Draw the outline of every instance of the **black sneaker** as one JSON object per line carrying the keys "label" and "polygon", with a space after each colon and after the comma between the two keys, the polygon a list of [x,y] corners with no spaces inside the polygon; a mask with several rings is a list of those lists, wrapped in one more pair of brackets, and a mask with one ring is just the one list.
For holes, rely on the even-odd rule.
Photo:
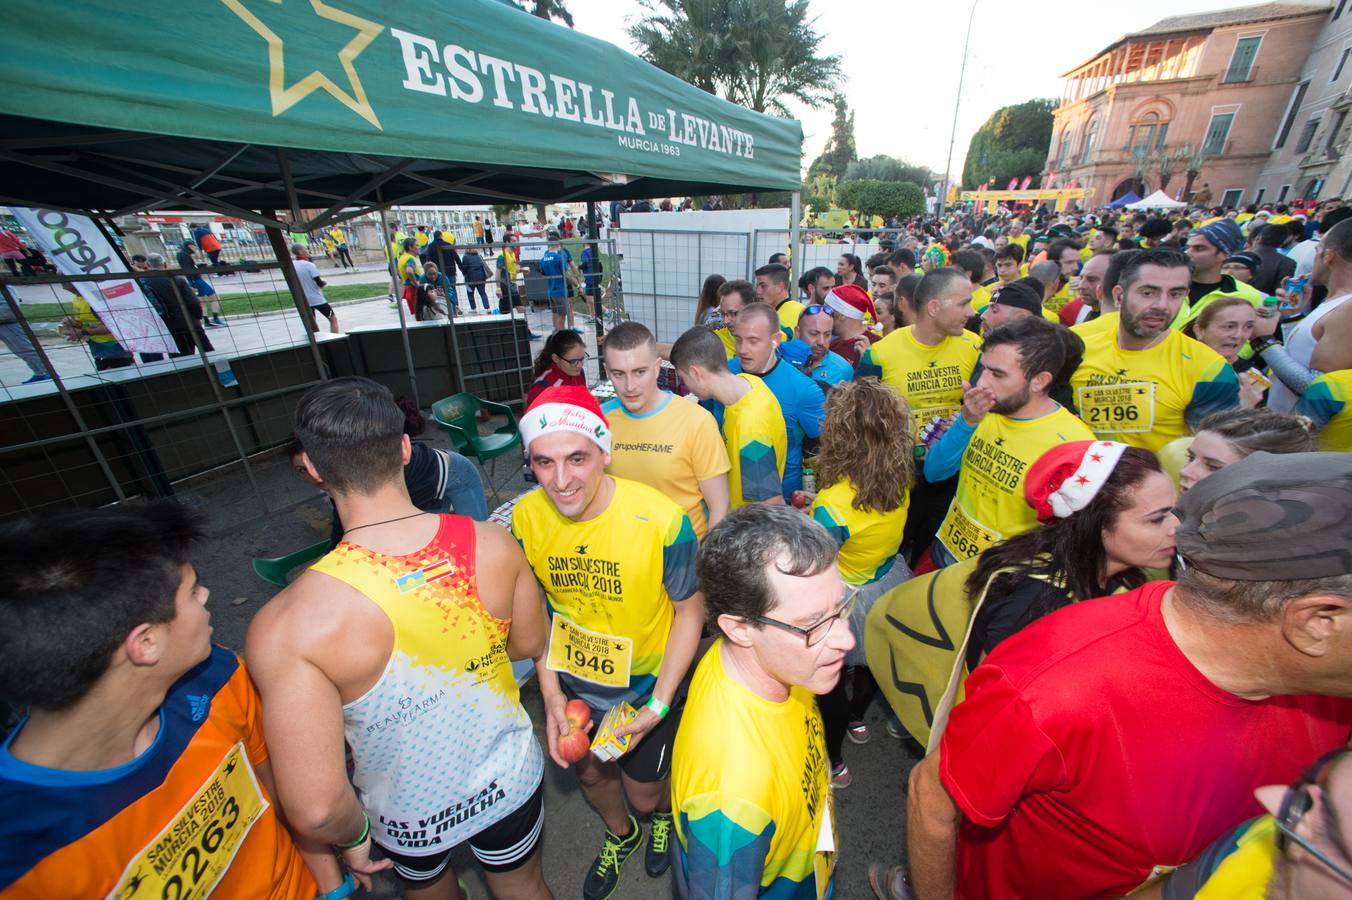
{"label": "black sneaker", "polygon": [[645,870],[650,877],[656,878],[662,876],[670,866],[669,844],[673,826],[673,817],[671,813],[654,812],[650,819],[649,840],[645,852]]}
{"label": "black sneaker", "polygon": [[643,831],[637,819],[630,815],[631,830],[628,836],[621,838],[607,830],[601,850],[586,878],[583,887],[583,900],[604,900],[612,894],[618,886],[622,866],[643,841]]}

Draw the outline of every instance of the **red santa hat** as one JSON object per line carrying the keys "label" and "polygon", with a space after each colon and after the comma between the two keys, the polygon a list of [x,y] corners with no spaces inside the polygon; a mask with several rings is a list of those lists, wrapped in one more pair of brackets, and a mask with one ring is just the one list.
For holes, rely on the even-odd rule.
{"label": "red santa hat", "polygon": [[607,454],[611,449],[611,433],[608,422],[594,396],[585,388],[575,385],[552,386],[541,392],[523,414],[519,426],[524,445],[528,448],[533,440],[543,435],[563,431],[581,434],[594,442]]}
{"label": "red santa hat", "polygon": [[866,311],[876,322],[877,316],[872,301],[864,289],[854,284],[846,284],[832,288],[826,297],[824,304],[838,314],[854,320],[863,320]]}
{"label": "red santa hat", "polygon": [[1108,441],[1077,441],[1056,446],[1044,453],[1029,469],[1025,480],[1024,493],[1026,502],[1036,511],[1039,521],[1046,522],[1054,518],[1066,518],[1086,507],[1103,486],[1126,448],[1126,444]]}

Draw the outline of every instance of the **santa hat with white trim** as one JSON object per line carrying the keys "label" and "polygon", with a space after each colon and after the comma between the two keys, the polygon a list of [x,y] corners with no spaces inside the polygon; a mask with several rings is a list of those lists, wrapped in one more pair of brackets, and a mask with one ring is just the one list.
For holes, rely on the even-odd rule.
{"label": "santa hat with white trim", "polygon": [[1054,518],[1066,518],[1085,508],[1099,492],[1127,448],[1126,444],[1108,441],[1077,441],[1055,446],[1044,453],[1029,469],[1025,479],[1024,494],[1026,502],[1036,511],[1039,521],[1047,522]]}
{"label": "santa hat with white trim", "polygon": [[611,450],[611,433],[608,422],[594,396],[585,388],[574,385],[552,386],[542,391],[522,415],[519,426],[524,445],[528,449],[533,440],[543,435],[567,430],[582,435],[595,442],[607,455]]}
{"label": "santa hat with white trim", "polygon": [[832,288],[824,300],[824,304],[838,314],[854,320],[863,320],[866,312],[876,321],[877,317],[872,300],[864,289],[854,284],[847,284]]}

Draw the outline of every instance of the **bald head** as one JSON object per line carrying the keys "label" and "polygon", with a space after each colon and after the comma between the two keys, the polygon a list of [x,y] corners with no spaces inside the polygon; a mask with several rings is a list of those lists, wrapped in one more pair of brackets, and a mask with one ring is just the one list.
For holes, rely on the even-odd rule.
{"label": "bald head", "polygon": [[1096,309],[1100,307],[1102,296],[1102,287],[1109,264],[1109,256],[1102,254],[1096,254],[1083,264],[1080,274],[1080,280],[1078,292],[1080,298],[1086,305]]}

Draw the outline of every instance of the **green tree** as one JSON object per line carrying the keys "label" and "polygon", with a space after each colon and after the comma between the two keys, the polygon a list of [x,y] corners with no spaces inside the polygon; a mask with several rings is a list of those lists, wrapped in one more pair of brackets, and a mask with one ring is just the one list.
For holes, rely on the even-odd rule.
{"label": "green tree", "polygon": [[994,177],[997,189],[1012,178],[1038,174],[1043,169],[1052,139],[1053,111],[1059,102],[1051,99],[1036,99],[997,110],[977,131],[970,141],[962,176],[962,185],[969,187],[979,187]]}
{"label": "green tree", "polygon": [[871,157],[855,160],[848,165],[843,176],[847,180],[862,179],[872,179],[884,181],[904,181],[924,185],[934,180],[934,174],[926,167],[909,164],[895,157],[884,155],[876,155]]}
{"label": "green tree", "polygon": [[866,216],[878,215],[887,218],[895,216],[904,217],[922,214],[925,210],[923,189],[917,184],[910,182],[883,181],[875,179],[854,179],[841,182],[837,190],[837,196],[840,206],[846,209],[855,210]]}
{"label": "green tree", "polygon": [[820,213],[835,206],[838,180],[835,176],[824,173],[820,173],[813,175],[809,175],[803,182],[801,199],[803,204]]}
{"label": "green tree", "polygon": [[808,0],[641,0],[648,13],[627,30],[644,59],[702,89],[758,111],[789,115],[785,101],[791,98],[813,108],[829,103],[841,74],[839,56],[819,56],[820,36],[808,14]]}
{"label": "green tree", "polygon": [[821,153],[811,164],[808,171],[809,178],[816,175],[827,175],[837,179],[843,177],[848,167],[857,157],[857,153],[854,132],[854,113],[849,109],[845,98],[838,94],[833,97],[834,115],[831,130],[831,135]]}
{"label": "green tree", "polygon": [[549,20],[557,20],[562,22],[570,28],[574,26],[574,19],[564,0],[531,0],[532,6],[527,11],[537,17]]}

